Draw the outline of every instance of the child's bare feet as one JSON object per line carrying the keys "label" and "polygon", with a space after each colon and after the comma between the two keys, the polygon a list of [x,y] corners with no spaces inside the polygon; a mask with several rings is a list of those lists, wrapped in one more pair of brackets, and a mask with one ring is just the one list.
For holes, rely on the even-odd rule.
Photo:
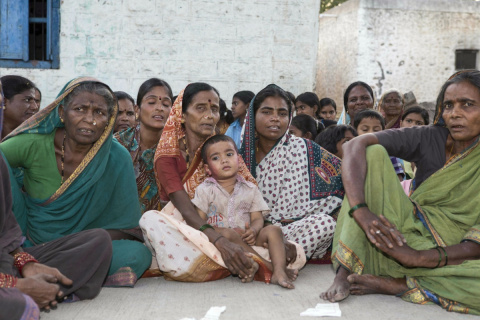
{"label": "child's bare feet", "polygon": [[278,271],[274,271],[271,278],[271,282],[272,284],[276,284],[282,287],[290,289],[294,289],[295,288],[292,282],[287,274],[284,270],[280,270]]}
{"label": "child's bare feet", "polygon": [[258,262],[252,261],[252,265],[251,276],[243,278],[241,278],[241,281],[244,283],[248,283],[253,281],[254,277],[257,272],[259,268]]}
{"label": "child's bare feet", "polygon": [[288,277],[291,281],[295,281],[297,279],[298,275],[298,270],[296,269],[292,269],[286,268],[286,273]]}

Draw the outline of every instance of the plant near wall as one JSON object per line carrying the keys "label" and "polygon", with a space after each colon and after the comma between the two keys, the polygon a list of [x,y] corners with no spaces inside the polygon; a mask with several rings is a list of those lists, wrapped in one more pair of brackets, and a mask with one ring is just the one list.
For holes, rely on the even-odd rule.
{"label": "plant near wall", "polygon": [[328,10],[336,6],[340,5],[349,0],[321,0],[320,9],[320,13],[323,13]]}

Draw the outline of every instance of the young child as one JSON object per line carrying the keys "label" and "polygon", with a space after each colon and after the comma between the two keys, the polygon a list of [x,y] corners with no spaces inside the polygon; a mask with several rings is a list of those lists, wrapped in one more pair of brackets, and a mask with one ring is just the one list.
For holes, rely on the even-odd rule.
{"label": "young child", "polygon": [[429,115],[427,111],[427,110],[418,106],[415,106],[408,109],[404,112],[402,116],[402,120],[400,126],[401,128],[408,127],[427,125],[429,125]]}
{"label": "young child", "polygon": [[[233,139],[224,135],[215,135],[206,140],[201,151],[202,157],[205,164],[205,170],[210,177],[197,187],[193,201],[200,216],[218,232],[229,240],[242,246],[244,250],[260,257],[265,266],[272,272],[271,282],[290,289],[294,288],[293,281],[297,278],[298,271],[286,268],[287,260],[283,234],[280,228],[272,225],[264,226],[264,215],[268,214],[269,209],[256,185],[247,181],[238,174],[239,164],[239,155]],[[272,262],[268,262],[259,256],[250,246],[265,246],[266,243]],[[242,279],[242,282],[251,282],[252,278]]]}
{"label": "young child", "polygon": [[343,157],[343,152],[342,145],[352,139],[358,135],[355,129],[349,125],[331,125],[315,137],[315,142],[328,151],[333,154],[342,159]]}
{"label": "young child", "polygon": [[316,137],[317,133],[317,124],[315,119],[310,116],[306,114],[299,114],[293,118],[289,128],[289,133],[298,137],[307,139],[312,140]]}
{"label": "young child", "polygon": [[[357,131],[358,135],[377,132],[385,129],[385,120],[379,112],[373,110],[367,109],[356,114],[354,118],[354,127]],[[405,174],[402,164],[401,160],[395,157],[390,157],[393,166],[398,177],[400,182],[404,180]]]}

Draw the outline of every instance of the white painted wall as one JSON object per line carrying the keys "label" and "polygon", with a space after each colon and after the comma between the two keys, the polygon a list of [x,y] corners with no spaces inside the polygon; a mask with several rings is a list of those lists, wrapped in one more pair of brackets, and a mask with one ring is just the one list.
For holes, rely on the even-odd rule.
{"label": "white painted wall", "polygon": [[[435,101],[441,86],[455,70],[455,49],[480,49],[480,2],[472,0],[351,0],[327,12],[328,16],[320,18],[319,29],[319,43],[317,81],[316,91],[321,96],[329,96],[335,99],[338,105],[343,105],[343,92],[350,83],[357,80],[365,81],[373,87],[378,97],[388,89],[396,88],[404,92],[413,91],[418,102]],[[480,53],[477,57],[477,69],[479,67]]]}
{"label": "white painted wall", "polygon": [[67,81],[81,75],[94,76],[110,85],[112,89],[126,91],[135,98],[140,84],[150,77],[159,77],[169,82],[175,95],[191,81],[205,81],[216,87],[229,106],[233,94],[240,90],[258,91],[270,83],[275,83],[296,94],[312,89],[315,83],[318,30],[318,16],[320,0],[87,0],[68,0],[61,3],[61,29],[60,70],[14,69],[0,68],[0,75],[15,74],[24,76],[35,82],[44,93],[42,107],[51,102]]}

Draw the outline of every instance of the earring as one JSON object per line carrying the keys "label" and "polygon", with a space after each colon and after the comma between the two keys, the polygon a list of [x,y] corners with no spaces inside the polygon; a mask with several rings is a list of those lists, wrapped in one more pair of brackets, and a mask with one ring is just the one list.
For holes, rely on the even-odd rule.
{"label": "earring", "polygon": [[185,121],[182,117],[181,122],[183,125],[185,122]]}
{"label": "earring", "polygon": [[60,118],[61,123],[65,123],[64,122],[63,118]]}
{"label": "earring", "polygon": [[94,121],[93,120],[93,125],[96,126],[96,122]]}
{"label": "earring", "polygon": [[135,120],[138,120],[139,116],[138,113],[135,113]]}

